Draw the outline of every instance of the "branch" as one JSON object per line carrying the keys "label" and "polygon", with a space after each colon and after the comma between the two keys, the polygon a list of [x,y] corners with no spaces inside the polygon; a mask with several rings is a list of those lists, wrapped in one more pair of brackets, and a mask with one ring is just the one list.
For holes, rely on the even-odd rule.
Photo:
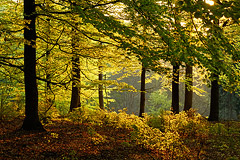
{"label": "branch", "polygon": [[204,47],[208,50],[211,55],[212,55],[212,51],[210,50],[208,46],[204,41],[205,40],[202,40],[201,36],[202,37],[199,33],[199,31],[198,31],[195,23],[194,22],[192,14],[190,13],[191,20],[195,30],[196,31],[200,41],[201,41]]}
{"label": "branch", "polygon": [[120,2],[120,0],[116,0],[116,1],[106,3],[100,4],[99,3],[95,5],[84,8],[83,11],[87,10],[88,9],[92,9],[97,7],[111,4],[116,4],[114,3]]}
{"label": "branch", "polygon": [[[47,82],[54,85],[61,85],[66,87],[66,85],[70,83],[70,81],[68,82],[63,83],[61,82],[57,83],[59,82],[55,82],[49,81],[45,79],[38,77],[36,77],[36,79],[46,82]],[[16,68],[19,69],[24,72],[24,70],[23,66],[19,66],[12,64],[8,62],[6,62],[0,61],[0,65],[3,65]]]}
{"label": "branch", "polygon": [[[34,6],[37,6],[43,10],[44,11],[48,13],[57,14],[64,14],[73,13],[70,11],[56,11],[52,12],[47,10],[47,8],[46,10],[44,6],[46,5],[38,4]],[[40,14],[35,14],[38,15]]]}
{"label": "branch", "polygon": [[23,59],[25,57],[17,57],[19,58],[11,57],[4,57],[0,56],[0,59],[13,59],[11,60]]}
{"label": "branch", "polygon": [[61,82],[53,82],[46,79],[40,78],[41,77],[36,77],[37,80],[39,80],[49,83],[53,85],[59,85],[67,87],[65,86],[71,82],[71,81],[63,83]]}
{"label": "branch", "polygon": [[[40,15],[50,17],[54,19],[56,19],[65,23],[69,25],[73,28],[78,31],[86,37],[91,40],[102,43],[103,44],[110,44],[114,46],[117,46],[109,42],[103,41],[102,41],[99,39],[95,39],[89,36],[85,33],[84,33],[80,30],[74,25],[69,22],[69,21],[56,17],[52,15],[42,14],[37,14]],[[40,38],[39,36],[38,38]]]}
{"label": "branch", "polygon": [[0,64],[3,65],[16,68],[20,69],[21,71],[25,71],[24,70],[23,66],[19,66],[6,61],[0,61]]}
{"label": "branch", "polygon": [[[48,53],[54,49],[54,48],[58,43],[58,42],[62,35],[65,29],[64,27],[56,41],[54,42],[56,43],[52,43],[53,45],[51,49],[49,51],[48,49],[46,53],[45,53],[36,60],[37,61],[43,57]],[[36,37],[41,39],[47,43],[50,43],[46,41],[45,41],[46,40],[40,37]]]}

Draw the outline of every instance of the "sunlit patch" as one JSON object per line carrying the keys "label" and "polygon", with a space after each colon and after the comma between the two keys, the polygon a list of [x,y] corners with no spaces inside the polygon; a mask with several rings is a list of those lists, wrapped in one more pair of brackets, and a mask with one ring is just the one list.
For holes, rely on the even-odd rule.
{"label": "sunlit patch", "polygon": [[206,3],[210,5],[214,5],[214,1],[210,0],[205,0]]}

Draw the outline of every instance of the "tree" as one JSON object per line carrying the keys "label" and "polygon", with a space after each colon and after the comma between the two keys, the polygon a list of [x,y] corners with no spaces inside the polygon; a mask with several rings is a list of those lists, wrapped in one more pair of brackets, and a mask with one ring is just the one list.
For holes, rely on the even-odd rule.
{"label": "tree", "polygon": [[[46,43],[46,47],[44,53],[45,51],[45,64],[44,68],[46,83],[45,81],[44,102],[45,102],[42,108],[39,109],[40,115],[40,119],[48,121],[47,120],[46,118],[50,117],[47,115],[48,111],[52,109],[52,108],[55,104],[55,96],[51,86],[51,78],[53,74],[52,75],[51,69],[53,66],[49,64],[52,64],[50,58],[51,60],[51,45],[48,43]],[[48,17],[46,20],[46,22],[45,29],[48,34],[46,36],[46,41],[49,42],[50,38],[50,35],[53,34],[53,33],[50,28],[51,26],[51,21]],[[42,49],[43,47],[44,49],[43,45],[40,44]],[[41,100],[41,97],[38,98]],[[38,88],[40,91],[39,87]],[[38,85],[40,85],[39,83]],[[41,94],[40,92],[39,94]],[[41,110],[42,109],[44,110]]]}
{"label": "tree", "polygon": [[76,52],[79,51],[75,48],[77,48],[77,36],[75,35],[74,28],[72,30],[72,63],[72,91],[71,95],[70,112],[71,112],[76,108],[81,107],[80,92],[80,88],[79,86],[81,82],[80,79],[80,59]]}
{"label": "tree", "polygon": [[190,109],[191,107],[192,109],[192,105],[193,89],[192,91],[193,83],[193,78],[192,74],[193,74],[192,68],[193,67],[187,64],[186,67],[186,71],[185,75],[186,73],[185,84],[185,96],[184,107],[184,111],[186,111]]}
{"label": "tree", "polygon": [[104,101],[103,97],[104,99],[103,94],[103,85],[101,83],[102,79],[103,81],[102,67],[103,66],[99,66],[99,76],[98,74],[99,79],[98,80],[100,81],[98,90],[99,94],[99,107],[102,109],[104,109]]}
{"label": "tree", "polygon": [[71,99],[70,108],[70,112],[72,112],[74,108],[76,108],[81,107],[80,96],[80,86],[79,88],[80,82],[80,74],[79,61],[79,57],[75,57],[75,55],[72,59],[72,79],[73,77],[72,84],[72,88]]}
{"label": "tree", "polygon": [[38,110],[38,93],[36,77],[36,39],[35,18],[36,20],[35,0],[24,0],[24,19],[26,22],[24,30],[24,37],[25,41],[24,48],[24,71],[25,93],[25,118],[23,122],[22,129],[27,130],[44,130],[44,129],[39,119]]}
{"label": "tree", "polygon": [[211,121],[218,121],[219,119],[219,88],[218,79],[218,75],[214,74],[213,75],[213,80],[211,82],[211,94],[210,109],[210,114],[208,120]]}
{"label": "tree", "polygon": [[[219,120],[219,84],[223,83],[234,84],[236,88],[239,81],[233,73],[236,73],[236,68],[234,64],[234,59],[239,57],[239,51],[237,51],[236,47],[229,42],[233,41],[227,37],[224,32],[224,28],[232,23],[239,23],[238,19],[240,16],[239,12],[236,12],[237,8],[239,11],[239,2],[234,0],[224,1],[214,1],[215,5],[213,6],[201,0],[193,1],[190,3],[187,3],[191,1],[184,0],[182,6],[182,10],[191,13],[192,24],[194,27],[198,38],[201,45],[201,47],[197,47],[198,50],[202,55],[195,56],[201,64],[208,70],[211,75],[211,97],[210,112],[209,121],[215,121]],[[202,29],[197,30],[194,20],[198,19],[200,25],[202,25]],[[230,89],[229,85],[227,88]],[[224,79],[223,81],[220,79]]]}
{"label": "tree", "polygon": [[179,70],[180,68],[178,64],[174,64],[176,65],[173,65],[173,71],[172,86],[172,106],[171,110],[175,113],[178,114],[179,112],[179,72],[180,72]]}
{"label": "tree", "polygon": [[142,67],[141,76],[141,82],[140,97],[140,106],[139,117],[143,117],[143,114],[145,110],[145,93],[146,95],[145,91],[146,93],[145,85],[146,73],[146,69],[143,65]]}

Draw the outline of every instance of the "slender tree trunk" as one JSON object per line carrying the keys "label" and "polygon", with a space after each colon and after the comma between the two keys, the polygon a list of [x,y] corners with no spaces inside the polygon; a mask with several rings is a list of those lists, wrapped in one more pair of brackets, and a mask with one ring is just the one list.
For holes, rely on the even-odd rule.
{"label": "slender tree trunk", "polygon": [[[103,89],[103,85],[101,84],[99,84],[99,107],[102,109],[104,109],[104,102]],[[100,66],[99,69],[99,81],[101,82],[103,79],[103,75],[101,70],[102,66]]]}
{"label": "slender tree trunk", "polygon": [[177,64],[173,66],[173,73],[172,88],[172,109],[173,113],[178,114],[179,112],[179,67],[180,69],[179,64],[178,66]]}
{"label": "slender tree trunk", "polygon": [[78,57],[73,57],[72,60],[72,74],[73,78],[72,87],[72,93],[71,97],[70,112],[71,112],[76,108],[81,107],[80,94],[80,86],[79,88],[80,80],[80,71],[79,64],[80,62]]}
{"label": "slender tree trunk", "polygon": [[[46,73],[46,81],[47,79],[46,86],[46,96],[47,108],[46,112],[47,111],[53,106],[54,102],[54,98],[53,98],[50,96],[52,91],[51,90],[51,86],[50,82],[51,78],[51,74],[49,72],[49,68],[50,70],[49,66],[47,66]],[[47,51],[46,56],[46,61],[48,61],[50,53],[51,52]]]}
{"label": "slender tree trunk", "polygon": [[[45,70],[47,83],[46,81],[45,96],[46,101],[45,108],[43,115],[44,116],[46,117],[47,115],[47,113],[51,108],[54,104],[55,103],[54,100],[56,98],[52,98],[51,94],[53,93],[51,89],[50,79],[51,81],[50,67],[51,67],[48,62],[49,60],[50,52],[48,43],[47,42],[46,51],[46,68]],[[51,35],[50,26],[50,19],[47,19],[48,22],[47,29],[48,34]],[[49,41],[49,35],[47,38],[47,41]]]}
{"label": "slender tree trunk", "polygon": [[54,105],[55,101],[54,103],[54,98],[51,97],[52,92],[53,93],[51,89],[51,85],[50,82],[51,78],[51,74],[49,73],[49,69],[50,69],[48,64],[47,64],[49,57],[50,53],[47,49],[46,54],[46,71],[45,69],[46,75],[46,80],[47,80],[45,88],[45,104],[44,108],[45,107],[43,112],[39,114],[43,117],[41,117],[44,123],[44,119],[45,121],[47,117],[47,113],[51,108]]}
{"label": "slender tree trunk", "polygon": [[192,70],[192,66],[188,65],[186,65],[186,76],[185,91],[185,96],[184,111],[190,110],[188,109],[192,108],[192,104],[193,90],[192,91],[193,83],[193,78],[192,74],[193,74]]}
{"label": "slender tree trunk", "polygon": [[143,113],[145,112],[145,90],[146,92],[145,87],[145,83],[146,69],[145,67],[142,67],[141,78],[141,86],[140,101],[140,108],[139,117],[143,117]]}
{"label": "slender tree trunk", "polygon": [[213,76],[214,80],[211,81],[211,94],[210,109],[210,114],[208,120],[211,121],[219,121],[219,88],[218,79],[218,75],[214,74]]}
{"label": "slender tree trunk", "polygon": [[[81,89],[79,86],[81,82],[80,77],[81,79],[80,72],[80,59],[78,54],[77,56],[77,44],[78,38],[76,34],[75,35],[75,30],[76,29],[72,28],[72,47],[72,93],[71,97],[70,112],[74,111],[73,110],[73,109],[81,107],[80,93]],[[76,22],[75,26],[77,27],[78,24]]]}
{"label": "slender tree trunk", "polygon": [[39,119],[38,110],[38,92],[36,78],[36,38],[35,21],[36,17],[35,12],[35,0],[24,0],[24,19],[27,21],[26,26],[24,29],[24,37],[25,41],[24,48],[24,71],[25,93],[25,118],[22,127],[22,129],[27,130],[44,130],[44,129]]}

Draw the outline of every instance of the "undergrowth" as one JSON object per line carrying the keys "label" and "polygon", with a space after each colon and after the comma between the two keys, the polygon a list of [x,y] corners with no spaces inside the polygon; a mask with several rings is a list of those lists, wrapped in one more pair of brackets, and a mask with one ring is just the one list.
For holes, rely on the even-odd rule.
{"label": "undergrowth", "polygon": [[[204,154],[204,145],[208,136],[209,130],[207,126],[208,122],[199,114],[192,110],[185,112],[181,112],[178,114],[174,114],[169,111],[163,112],[158,115],[152,115],[144,114],[144,118],[141,118],[133,114],[127,114],[125,110],[119,110],[119,113],[102,110],[93,110],[86,108],[80,108],[69,114],[69,119],[76,122],[82,123],[86,123],[103,127],[109,127],[127,129],[131,130],[129,142],[127,145],[140,145],[147,149],[151,150],[157,154],[159,158],[168,159],[200,159],[201,155]],[[107,139],[98,133],[93,132],[93,136],[92,138],[95,144],[104,143]]]}
{"label": "undergrowth", "polygon": [[236,160],[240,159],[240,123],[236,121],[209,122],[193,110],[186,112],[182,112],[175,114],[169,111],[162,111],[157,114],[150,115],[145,114],[143,119],[135,115],[126,113],[126,110],[120,110],[118,113],[105,110],[90,109],[88,107],[78,109],[66,116],[56,116],[43,125],[47,131],[42,133],[19,130],[15,131],[16,128],[20,128],[24,117],[18,117],[12,120],[6,120],[0,121],[0,135],[2,139],[0,142],[0,159],[16,159],[16,155],[20,159],[95,159],[93,160],[102,159],[164,159],[189,159],[193,160],[198,159],[217,159]]}

